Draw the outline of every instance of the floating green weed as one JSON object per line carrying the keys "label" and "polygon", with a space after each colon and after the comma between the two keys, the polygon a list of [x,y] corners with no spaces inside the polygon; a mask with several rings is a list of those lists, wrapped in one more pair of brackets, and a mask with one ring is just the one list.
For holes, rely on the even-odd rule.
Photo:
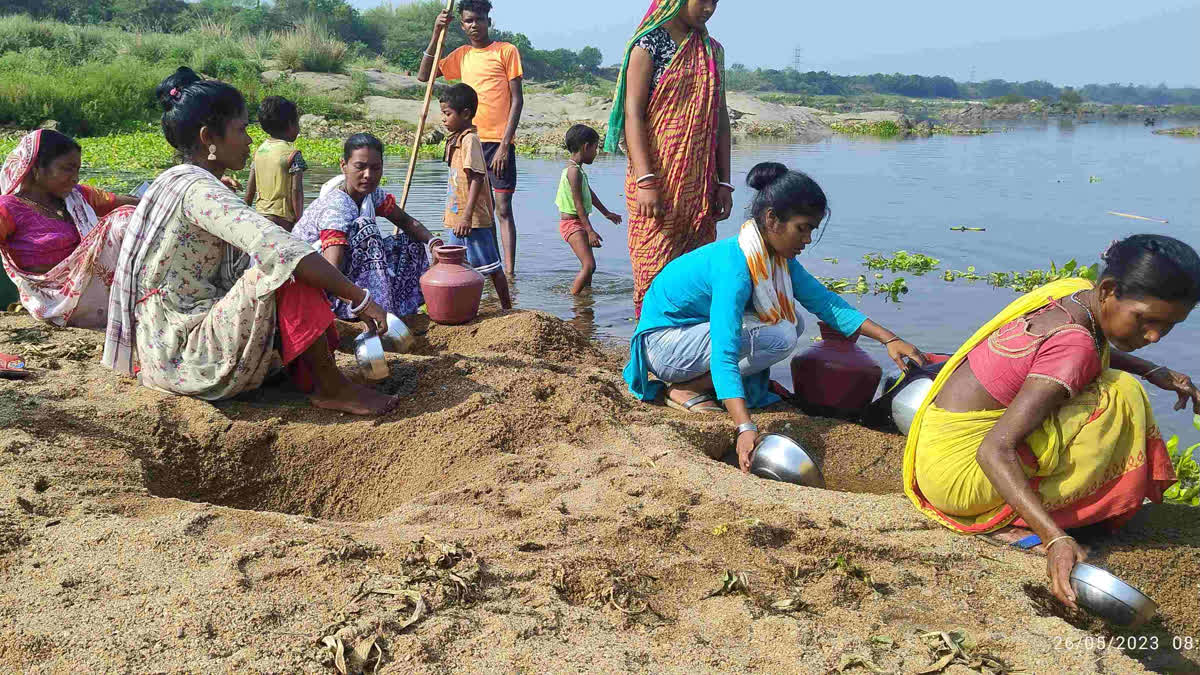
{"label": "floating green weed", "polygon": [[995,272],[987,274],[987,282],[994,287],[1003,288],[1010,288],[1018,292],[1027,293],[1048,283],[1067,278],[1079,278],[1094,282],[1099,276],[1099,263],[1088,266],[1081,266],[1073,258],[1060,268],[1052,261],[1050,270],[1030,270],[1023,272]]}
{"label": "floating green weed", "polygon": [[872,290],[875,295],[885,295],[885,301],[890,301],[899,304],[901,296],[907,294],[909,291],[906,281],[903,277],[899,277],[890,282],[877,282]]}
{"label": "floating green weed", "polygon": [[816,278],[830,290],[838,294],[851,293],[859,295],[864,295],[870,291],[870,287],[864,274],[860,275],[856,281],[845,279],[821,277]]}
{"label": "floating green weed", "polygon": [[878,270],[885,269],[892,271],[907,271],[919,276],[936,269],[941,260],[917,253],[914,254],[901,250],[895,252],[890,258],[877,253],[870,253],[864,256],[864,263],[868,269]]}
{"label": "floating green weed", "polygon": [[952,282],[958,280],[976,281],[986,278],[976,273],[976,266],[968,266],[965,272],[957,270],[946,270],[943,275],[943,279],[948,282]]}

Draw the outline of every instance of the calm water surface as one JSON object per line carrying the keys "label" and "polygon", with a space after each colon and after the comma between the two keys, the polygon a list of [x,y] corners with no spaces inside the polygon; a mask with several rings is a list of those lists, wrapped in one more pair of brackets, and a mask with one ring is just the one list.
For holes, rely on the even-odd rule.
{"label": "calm water surface", "polygon": [[[806,251],[800,260],[815,275],[853,279],[869,272],[860,264],[865,253],[919,252],[941,259],[943,268],[963,270],[972,265],[981,273],[1041,268],[1073,258],[1090,265],[1111,240],[1139,232],[1169,233],[1200,249],[1200,140],[1152,135],[1142,124],[1048,122],[983,136],[896,140],[836,137],[809,143],[737,145],[733,154],[734,182],[741,186],[749,169],[759,161],[778,161],[811,174],[828,194],[833,214],[819,243]],[[519,236],[515,300],[519,307],[548,311],[571,322],[584,333],[605,341],[622,342],[633,333],[632,286],[625,231],[597,215],[592,220],[605,242],[596,253],[598,268],[591,297],[574,300],[568,290],[579,264],[559,235],[554,200],[563,160],[520,159],[520,183],[514,201]],[[944,282],[937,272],[921,278],[887,272],[886,279],[905,276],[911,291],[899,304],[884,301],[883,296],[844,296],[873,318],[928,351],[950,352],[1017,295],[976,282]],[[1200,378],[1200,315],[1194,315],[1163,341],[1137,354]],[[440,227],[445,191],[445,165],[433,160],[420,162],[407,209],[432,229]],[[609,208],[624,214],[624,157],[601,157],[588,171],[594,191]],[[1149,391],[1163,429],[1196,440],[1188,416],[1170,411],[1175,399],[1154,388]],[[740,186],[735,195],[735,216],[718,226],[718,238],[732,236],[743,221],[752,190]],[[386,189],[399,193],[404,185],[405,157],[388,157]],[[1111,210],[1170,220],[1166,225],[1106,215]],[[309,196],[332,172],[311,171]],[[887,354],[873,342],[863,345],[883,364]],[[790,385],[786,361],[772,375]],[[986,232],[951,232],[953,226],[984,227]]]}

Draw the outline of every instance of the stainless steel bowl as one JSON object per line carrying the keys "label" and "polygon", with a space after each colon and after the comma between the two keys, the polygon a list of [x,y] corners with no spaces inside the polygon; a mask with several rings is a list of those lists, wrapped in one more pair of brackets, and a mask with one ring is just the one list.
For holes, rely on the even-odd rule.
{"label": "stainless steel bowl", "polygon": [[825,483],[819,467],[799,443],[787,436],[775,433],[763,434],[757,443],[751,466],[751,473],[759,477],[802,485],[810,487],[825,488]]}
{"label": "stainless steel bowl", "polygon": [[892,418],[901,434],[908,435],[910,428],[918,410],[933,386],[933,380],[927,377],[918,377],[910,382],[904,383],[892,400]]}
{"label": "stainless steel bowl", "polygon": [[402,319],[391,313],[387,313],[387,330],[380,337],[386,350],[398,353],[405,353],[411,350],[415,339],[411,331]]}
{"label": "stainless steel bowl", "polygon": [[1140,626],[1153,617],[1157,610],[1157,604],[1142,592],[1114,575],[1102,569],[1086,563],[1078,563],[1073,570],[1069,580],[1076,594],[1078,604],[1117,626],[1132,628]]}
{"label": "stainless steel bowl", "polygon": [[381,339],[373,333],[368,331],[360,334],[355,338],[355,356],[362,376],[369,381],[379,381],[387,378],[390,372],[386,360],[385,353]]}

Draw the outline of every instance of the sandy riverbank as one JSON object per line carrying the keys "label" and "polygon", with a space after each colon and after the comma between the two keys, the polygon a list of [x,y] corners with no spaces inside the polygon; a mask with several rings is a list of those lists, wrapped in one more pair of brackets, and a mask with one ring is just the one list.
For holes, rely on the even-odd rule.
{"label": "sandy riverbank", "polygon": [[1106,632],[1087,617],[1061,615],[1046,601],[1043,560],[952,535],[917,515],[897,493],[901,438],[779,409],[758,416],[760,424],[797,435],[822,459],[831,491],[812,490],[750,478],[707,456],[728,449],[728,423],[634,403],[625,393],[617,361],[556,318],[517,311],[458,328],[433,326],[417,354],[392,357],[387,389],[405,396],[400,410],[380,421],[359,420],[311,408],[283,385],[218,405],[160,394],[119,379],[94,362],[100,334],[46,328],[26,317],[0,317],[0,351],[27,354],[41,376],[27,382],[0,381],[0,670],[333,672],[333,651],[321,638],[335,635],[348,648],[375,638],[385,656],[382,673],[504,670],[822,672],[841,668],[915,673],[944,655],[927,631],[961,631],[968,655],[943,670],[962,673],[972,663],[1000,663],[1029,672],[1111,673],[1200,666],[1200,649],[1183,655],[1170,648],[1171,636],[1200,636],[1195,580],[1200,572],[1200,524],[1187,508],[1153,507],[1120,538],[1102,544],[1098,558],[1157,598],[1163,614],[1143,632],[1166,643],[1158,652],[1082,649],[1077,640]]}

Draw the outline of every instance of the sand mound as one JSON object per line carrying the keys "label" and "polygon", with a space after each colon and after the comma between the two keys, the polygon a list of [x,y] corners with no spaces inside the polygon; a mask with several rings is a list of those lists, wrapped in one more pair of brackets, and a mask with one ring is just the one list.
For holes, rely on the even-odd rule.
{"label": "sand mound", "polygon": [[[0,616],[0,669],[332,672],[333,653],[322,637],[350,648],[374,639],[383,652],[384,672],[444,672],[454,670],[746,671],[921,670],[945,653],[927,631],[960,631],[968,655],[944,672],[987,661],[1037,672],[1138,672],[1142,663],[1158,668],[1195,669],[1195,648],[1145,652],[1062,647],[1107,630],[1044,604],[1041,559],[952,536],[913,512],[898,491],[900,438],[779,408],[756,416],[762,426],[796,435],[822,460],[830,490],[813,490],[753,479],[716,460],[731,447],[728,421],[636,403],[625,392],[617,363],[559,320],[533,312],[508,312],[462,327],[429,326],[418,354],[391,357],[386,388],[404,397],[401,409],[381,420],[361,420],[310,408],[301,395],[281,385],[215,405],[145,390],[94,364],[99,334],[44,328],[26,318],[0,318],[0,351],[24,353],[42,373],[35,381],[0,381]],[[1160,599],[1163,616],[1144,633],[1166,639],[1200,632],[1193,609],[1196,527],[1173,524],[1193,512],[1153,508],[1120,539],[1110,540],[1104,560]]]}

